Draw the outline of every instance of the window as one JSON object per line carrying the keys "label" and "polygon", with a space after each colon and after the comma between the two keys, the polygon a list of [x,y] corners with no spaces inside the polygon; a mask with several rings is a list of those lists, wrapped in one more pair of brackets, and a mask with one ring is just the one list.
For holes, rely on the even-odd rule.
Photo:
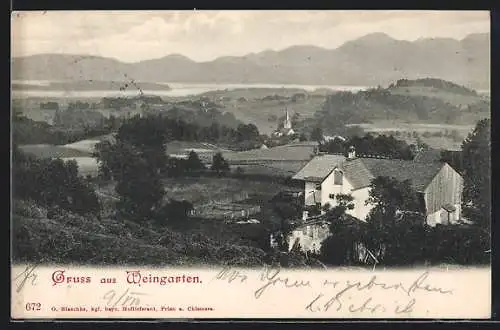
{"label": "window", "polygon": [[316,184],[315,189],[317,190],[321,190],[321,184]]}
{"label": "window", "polygon": [[343,179],[343,173],[340,171],[336,170],[335,172],[334,170],[334,185],[342,185]]}

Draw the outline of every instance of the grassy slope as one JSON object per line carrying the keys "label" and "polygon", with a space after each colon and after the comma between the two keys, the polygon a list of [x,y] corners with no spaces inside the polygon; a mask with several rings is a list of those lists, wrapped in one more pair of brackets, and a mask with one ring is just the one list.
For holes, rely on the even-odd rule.
{"label": "grassy slope", "polygon": [[[249,197],[255,197],[263,201],[268,200],[281,191],[291,189],[287,186],[272,182],[265,182],[239,179],[235,178],[192,177],[194,178],[185,177],[187,178],[171,178],[163,180],[167,199],[168,198],[179,200],[188,200],[196,206],[205,204],[211,202],[221,202],[236,198],[247,193]],[[114,185],[111,184],[98,188],[104,194],[114,196]]]}
{"label": "grassy slope", "polygon": [[21,202],[17,201],[14,206],[13,224],[13,257],[15,262],[28,261],[38,261],[48,263],[72,263],[92,265],[145,264],[159,266],[166,265],[185,266],[198,265],[203,266],[241,262],[248,265],[261,265],[265,253],[223,227],[224,224],[196,222],[191,226],[182,230],[163,227],[150,228],[128,221],[119,221],[109,218],[99,220],[88,216],[84,217],[65,212],[52,219],[47,218],[46,211],[32,203]]}

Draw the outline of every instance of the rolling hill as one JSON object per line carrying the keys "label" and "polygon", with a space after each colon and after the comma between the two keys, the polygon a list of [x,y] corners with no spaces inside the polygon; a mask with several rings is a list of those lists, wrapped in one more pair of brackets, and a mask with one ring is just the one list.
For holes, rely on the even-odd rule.
{"label": "rolling hill", "polygon": [[439,78],[477,89],[488,89],[490,85],[490,34],[472,34],[461,40],[444,38],[420,39],[412,42],[394,39],[383,33],[374,33],[355,40],[349,41],[335,49],[326,49],[314,46],[295,46],[279,51],[269,50],[240,57],[229,56],[221,57],[209,62],[197,62],[178,54],[169,55],[159,59],[147,60],[136,63],[124,63],[115,59],[81,55],[44,54],[12,59],[12,78],[18,80],[103,80],[160,82],[209,83],[255,83],[370,86],[384,85],[401,78],[414,79],[426,77]]}

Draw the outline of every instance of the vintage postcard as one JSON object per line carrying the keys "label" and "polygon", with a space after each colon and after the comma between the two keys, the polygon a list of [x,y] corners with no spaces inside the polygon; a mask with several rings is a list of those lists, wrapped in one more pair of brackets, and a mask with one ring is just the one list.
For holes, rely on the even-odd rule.
{"label": "vintage postcard", "polygon": [[393,318],[486,319],[491,317],[490,60],[490,19],[488,11],[69,11],[13,12],[11,52],[12,208],[11,316],[13,320],[68,319],[312,319]]}

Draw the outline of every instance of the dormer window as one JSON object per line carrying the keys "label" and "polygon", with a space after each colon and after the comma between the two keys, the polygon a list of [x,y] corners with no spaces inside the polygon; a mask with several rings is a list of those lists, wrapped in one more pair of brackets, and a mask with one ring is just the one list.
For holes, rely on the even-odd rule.
{"label": "dormer window", "polygon": [[334,185],[342,185],[343,183],[343,173],[341,171],[337,170],[335,170],[334,173]]}

